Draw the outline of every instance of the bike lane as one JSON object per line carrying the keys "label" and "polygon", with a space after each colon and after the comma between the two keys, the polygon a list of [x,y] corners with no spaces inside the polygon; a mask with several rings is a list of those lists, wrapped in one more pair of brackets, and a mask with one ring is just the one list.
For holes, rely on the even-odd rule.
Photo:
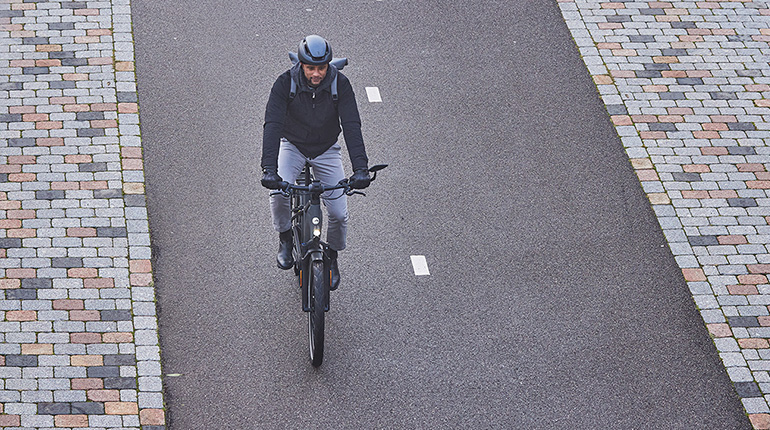
{"label": "bike lane", "polygon": [[[440,427],[602,428],[607,427],[746,427],[745,418],[660,229],[555,5],[547,2],[459,4],[377,2],[352,10],[339,3],[266,5],[258,10],[236,2],[225,8],[194,2],[176,6],[141,4],[135,9],[145,139],[148,146],[148,178],[159,288],[163,350],[171,425],[186,428],[221,426],[295,427],[309,421],[340,428]],[[258,197],[256,159],[259,122],[267,91],[298,36],[322,29],[339,52],[354,59],[347,73],[356,85],[372,162],[390,162],[365,201],[352,201],[351,249],[342,260],[343,286],[332,299],[326,364],[316,373],[307,365],[305,322],[289,275],[273,269],[274,239],[263,197]],[[431,276],[414,277],[408,260],[414,254],[426,255]],[[364,103],[364,86],[379,86],[382,103]],[[300,31],[276,23],[304,22]],[[298,405],[314,405],[313,410],[298,412]],[[323,23],[339,22],[335,30]]]}

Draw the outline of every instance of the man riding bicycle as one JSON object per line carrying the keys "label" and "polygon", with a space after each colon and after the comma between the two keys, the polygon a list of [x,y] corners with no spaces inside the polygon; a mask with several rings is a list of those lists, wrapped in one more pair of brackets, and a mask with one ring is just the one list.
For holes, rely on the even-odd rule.
{"label": "man riding bicycle", "polygon": [[[328,42],[320,36],[312,35],[303,39],[298,48],[299,62],[278,77],[271,90],[265,113],[261,166],[263,170],[262,185],[270,189],[278,189],[282,180],[293,184],[307,162],[312,166],[315,177],[326,185],[334,185],[345,178],[338,136],[343,132],[354,173],[350,179],[351,188],[367,188],[371,180],[361,129],[361,123],[353,89],[348,79],[331,64],[332,50]],[[337,259],[339,251],[345,249],[348,216],[346,195],[340,190],[325,193],[322,197],[328,213],[327,253],[331,261],[331,290],[336,289],[340,281]],[[271,196],[270,203],[274,228],[279,232],[278,268],[287,270],[293,267],[291,217],[291,199],[280,194]],[[332,83],[337,79],[337,101],[333,98]],[[292,80],[296,85],[296,94],[292,94]]]}

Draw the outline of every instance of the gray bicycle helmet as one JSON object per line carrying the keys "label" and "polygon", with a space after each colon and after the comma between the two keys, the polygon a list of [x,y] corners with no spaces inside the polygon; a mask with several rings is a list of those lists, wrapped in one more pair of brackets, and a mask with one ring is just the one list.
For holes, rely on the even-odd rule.
{"label": "gray bicycle helmet", "polygon": [[322,37],[315,35],[309,35],[303,39],[298,48],[298,55],[300,62],[311,65],[322,65],[328,63],[332,60],[332,50],[330,44]]}

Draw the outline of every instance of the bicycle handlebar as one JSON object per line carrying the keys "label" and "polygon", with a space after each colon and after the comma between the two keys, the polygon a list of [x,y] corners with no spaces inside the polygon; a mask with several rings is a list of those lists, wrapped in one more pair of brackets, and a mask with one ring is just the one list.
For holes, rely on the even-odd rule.
{"label": "bicycle handlebar", "polygon": [[327,191],[339,189],[343,189],[346,194],[350,191],[350,186],[347,182],[347,178],[341,181],[337,185],[331,186],[327,186],[315,181],[309,185],[299,185],[291,184],[285,181],[279,182],[280,189],[277,191],[285,194],[289,194],[293,191],[306,192],[312,194],[321,194]]}
{"label": "bicycle handlebar", "polygon": [[[287,197],[293,192],[305,192],[319,195],[327,191],[339,189],[343,189],[344,194],[348,195],[348,196],[356,194],[365,195],[365,193],[352,188],[347,177],[338,183],[337,185],[329,186],[324,185],[319,182],[314,182],[309,185],[299,185],[291,184],[285,181],[280,182],[278,191],[271,193],[271,195],[280,193]],[[379,164],[367,169],[373,174],[371,180],[372,181],[376,180],[377,172],[387,167],[387,164]]]}

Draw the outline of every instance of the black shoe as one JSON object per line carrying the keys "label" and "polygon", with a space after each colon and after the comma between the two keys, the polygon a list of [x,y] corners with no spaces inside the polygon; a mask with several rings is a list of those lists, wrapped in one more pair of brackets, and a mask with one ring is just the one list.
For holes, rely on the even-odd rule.
{"label": "black shoe", "polygon": [[330,284],[330,290],[333,291],[337,289],[339,285],[340,281],[340,274],[338,266],[337,257],[337,251],[329,250],[328,254],[330,258],[330,277],[331,275]]}
{"label": "black shoe", "polygon": [[294,260],[292,252],[293,244],[293,237],[292,230],[288,230],[288,231],[280,233],[279,240],[280,238],[279,249],[277,256],[277,264],[280,269],[285,270],[292,268],[294,264]]}

